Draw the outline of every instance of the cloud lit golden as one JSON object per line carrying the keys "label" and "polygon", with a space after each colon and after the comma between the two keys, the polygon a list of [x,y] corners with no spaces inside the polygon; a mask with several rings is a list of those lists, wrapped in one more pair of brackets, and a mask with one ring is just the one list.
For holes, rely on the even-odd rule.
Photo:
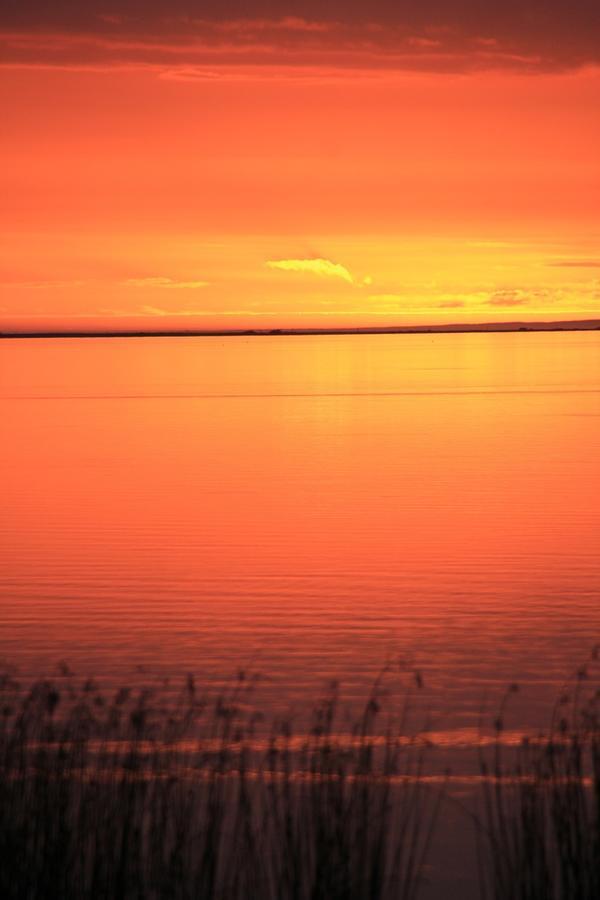
{"label": "cloud lit golden", "polygon": [[319,258],[312,259],[286,259],[267,261],[266,266],[272,269],[278,269],[284,271],[300,273],[309,273],[321,276],[337,278],[352,284],[354,280],[347,268],[339,263],[335,263],[327,259]]}

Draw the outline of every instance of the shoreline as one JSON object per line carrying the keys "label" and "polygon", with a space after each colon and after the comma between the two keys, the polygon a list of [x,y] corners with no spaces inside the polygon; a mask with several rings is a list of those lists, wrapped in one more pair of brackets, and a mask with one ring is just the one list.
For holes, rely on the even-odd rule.
{"label": "shoreline", "polygon": [[520,322],[498,323],[401,326],[372,326],[348,328],[275,328],[253,329],[170,329],[152,330],[136,329],[54,330],[32,331],[0,331],[0,339],[51,339],[74,338],[133,338],[166,337],[245,337],[385,335],[500,333],[569,332],[600,330],[600,319],[589,320],[546,322]]}

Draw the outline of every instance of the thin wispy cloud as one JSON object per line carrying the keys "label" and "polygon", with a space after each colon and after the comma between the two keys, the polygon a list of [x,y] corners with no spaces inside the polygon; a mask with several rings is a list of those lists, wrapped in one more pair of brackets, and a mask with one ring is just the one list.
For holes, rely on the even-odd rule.
{"label": "thin wispy cloud", "polygon": [[519,288],[505,288],[492,291],[484,290],[456,293],[446,293],[411,291],[404,293],[393,293],[371,294],[368,299],[375,305],[395,306],[399,309],[414,310],[418,308],[456,310],[467,308],[474,310],[488,306],[508,308],[531,305],[537,306],[542,302],[550,303],[561,299],[559,290],[552,292],[542,288],[527,290]]}
{"label": "thin wispy cloud", "polygon": [[343,265],[324,258],[314,258],[312,259],[284,259],[267,261],[265,264],[268,268],[282,271],[298,273],[308,273],[329,278],[334,278],[342,280],[350,284],[354,284],[355,280],[349,270]]}
{"label": "thin wispy cloud", "polygon": [[[169,309],[146,304],[138,308],[137,312],[145,316],[176,318],[215,317],[215,309],[198,309],[194,308],[180,309]],[[218,310],[218,317],[256,316],[271,315],[267,312],[259,312],[246,309],[231,309],[227,310]],[[131,318],[132,312],[130,310],[122,313]]]}
{"label": "thin wispy cloud", "polygon": [[200,280],[188,281],[180,281],[165,277],[145,277],[143,278],[131,278],[124,281],[127,286],[138,288],[180,289],[198,289],[208,286],[209,282]]}
{"label": "thin wispy cloud", "polygon": [[492,294],[487,301],[487,305],[502,307],[509,307],[525,305],[529,303],[531,299],[529,295],[524,292],[519,290],[513,291],[500,291]]}
{"label": "thin wispy cloud", "polygon": [[79,279],[73,279],[71,280],[56,280],[0,281],[4,288],[12,288],[32,290],[47,289],[64,289],[84,286],[85,282]]}
{"label": "thin wispy cloud", "polygon": [[600,258],[590,258],[586,259],[570,259],[554,260],[548,263],[549,267],[568,268],[600,268]]}
{"label": "thin wispy cloud", "polygon": [[191,316],[214,315],[214,311],[193,309],[169,309],[146,304],[141,306],[138,310],[144,315],[162,317],[182,317]]}

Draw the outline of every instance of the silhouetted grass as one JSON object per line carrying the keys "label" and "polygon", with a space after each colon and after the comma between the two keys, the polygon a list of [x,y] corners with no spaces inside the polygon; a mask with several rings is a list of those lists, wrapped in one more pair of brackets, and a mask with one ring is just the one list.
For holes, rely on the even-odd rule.
{"label": "silhouetted grass", "polygon": [[23,900],[85,898],[200,898],[210,900],[351,900],[394,898],[413,900],[419,895],[426,855],[439,807],[439,793],[423,785],[423,744],[404,735],[405,722],[380,724],[381,682],[377,681],[361,716],[347,735],[338,734],[338,697],[335,685],[314,710],[310,728],[296,736],[288,720],[263,723],[250,702],[254,680],[243,673],[215,700],[201,695],[192,676],[175,695],[170,689],[126,688],[108,694],[91,681],[80,683],[64,666],[60,675],[25,688],[8,673],[0,679],[0,898]]}
{"label": "silhouetted grass", "polygon": [[599,900],[600,889],[600,692],[589,687],[590,669],[599,657],[595,649],[589,664],[581,668],[562,692],[556,707],[549,733],[534,740],[525,740],[513,754],[503,748],[502,735],[506,702],[517,686],[510,687],[495,724],[496,740],[492,758],[481,757],[483,811],[480,850],[482,894],[495,900]]}

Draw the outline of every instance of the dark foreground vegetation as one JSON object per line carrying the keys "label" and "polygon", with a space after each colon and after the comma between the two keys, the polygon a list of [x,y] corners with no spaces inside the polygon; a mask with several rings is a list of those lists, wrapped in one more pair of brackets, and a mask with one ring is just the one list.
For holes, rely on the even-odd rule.
{"label": "dark foreground vegetation", "polygon": [[[242,672],[230,687],[210,699],[200,694],[191,676],[176,692],[169,687],[102,690],[92,681],[79,682],[64,666],[59,676],[24,687],[10,673],[0,676],[0,897],[9,900],[103,898],[237,900],[416,900],[421,895],[426,861],[444,790],[425,777],[430,751],[421,737],[408,737],[408,698],[395,721],[382,712],[382,682],[378,679],[359,719],[350,727],[341,718],[335,686],[315,707],[308,728],[303,724],[296,735],[289,719],[264,722],[251,701],[254,679]],[[478,852],[473,854],[473,882],[479,881],[482,897],[498,900],[596,900],[600,897],[600,729],[597,693],[589,689],[588,670],[584,668],[560,697],[549,733],[510,749],[502,738],[511,688],[495,722],[496,741],[480,755],[479,809],[464,812],[476,825]]]}
{"label": "dark foreground vegetation", "polygon": [[262,724],[248,703],[251,681],[242,672],[231,688],[210,702],[199,695],[192,677],[175,697],[165,690],[119,690],[106,697],[92,682],[78,683],[65,671],[60,679],[38,682],[26,691],[9,675],[3,679],[0,742],[0,898],[140,898],[218,898],[222,900],[351,900],[417,897],[425,859],[439,804],[439,794],[425,787],[421,778],[424,757],[422,743],[405,739],[399,722],[379,738],[380,682],[376,685],[348,739],[337,736],[337,696],[335,688],[315,708],[308,734],[295,738],[288,720]]}
{"label": "dark foreground vegetation", "polygon": [[535,739],[526,739],[509,755],[503,747],[502,738],[507,702],[517,687],[510,688],[495,723],[496,739],[493,753],[480,758],[482,781],[482,814],[479,830],[479,851],[482,894],[494,900],[598,900],[600,896],[600,699],[595,672],[600,655],[597,648],[587,665],[578,670],[559,696],[548,733]]}

